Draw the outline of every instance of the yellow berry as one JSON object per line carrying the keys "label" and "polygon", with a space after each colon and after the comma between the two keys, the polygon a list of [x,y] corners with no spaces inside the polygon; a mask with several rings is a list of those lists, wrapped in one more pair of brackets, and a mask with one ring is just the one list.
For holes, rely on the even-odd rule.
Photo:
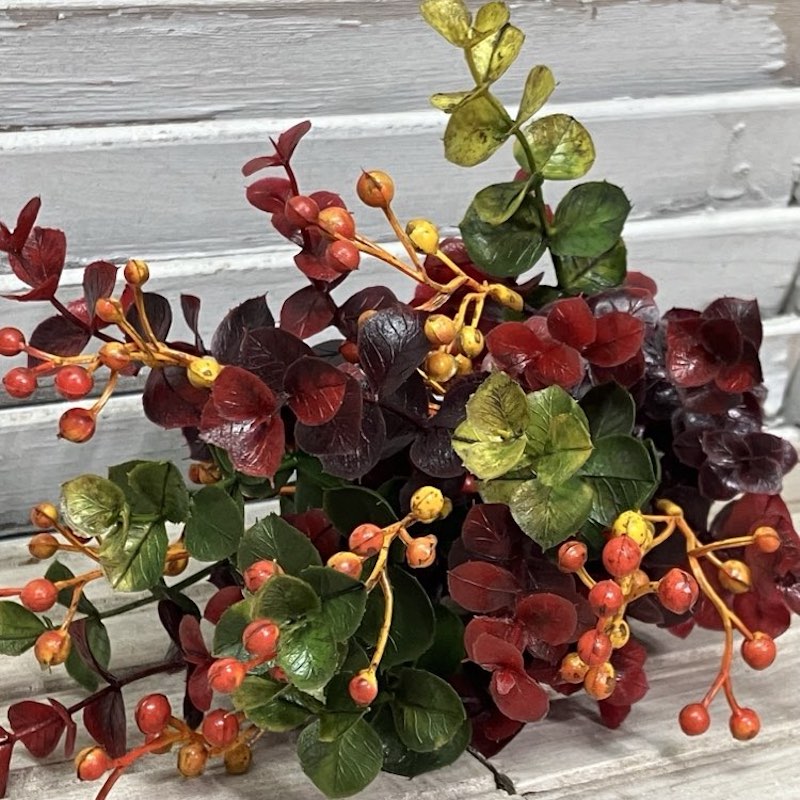
{"label": "yellow berry", "polygon": [[718,579],[723,588],[735,594],[741,594],[747,592],[752,588],[752,581],[751,572],[748,566],[744,562],[734,559],[729,559],[722,564],[718,571]]}
{"label": "yellow berry", "polygon": [[524,304],[523,298],[515,291],[501,284],[493,284],[488,287],[488,295],[503,305],[517,312],[522,311]]}
{"label": "yellow berry", "polygon": [[580,657],[576,652],[571,652],[564,657],[559,668],[559,675],[560,679],[567,683],[574,684],[582,683],[590,667]]}
{"label": "yellow berry", "polygon": [[250,746],[243,742],[239,742],[225,751],[224,756],[224,765],[227,773],[233,775],[238,775],[246,773],[250,768],[252,761],[252,752]]}
{"label": "yellow berry", "polygon": [[377,314],[377,311],[373,309],[367,309],[360,314],[357,321],[357,327],[360,329],[370,319]]}
{"label": "yellow berry", "polygon": [[457,371],[457,363],[455,357],[447,353],[439,351],[428,353],[425,363],[425,371],[430,378],[438,382],[445,382],[454,377]]}
{"label": "yellow berry", "polygon": [[406,226],[406,233],[411,241],[417,249],[428,255],[432,255],[437,252],[439,244],[439,232],[435,225],[428,220],[424,219],[411,219]]}
{"label": "yellow berry", "polygon": [[191,385],[200,389],[211,387],[223,368],[216,359],[210,356],[193,359],[187,368],[187,377]]}
{"label": "yellow berry", "polygon": [[620,619],[606,629],[606,633],[614,649],[619,649],[625,646],[629,640],[631,635],[630,628],[626,620]]}
{"label": "yellow berry", "polygon": [[647,550],[652,545],[654,528],[639,511],[625,511],[616,518],[612,525],[612,535],[616,536],[627,535],[631,537],[643,550]]}
{"label": "yellow berry", "polygon": [[149,278],[149,267],[145,261],[137,259],[130,259],[127,263],[124,269],[124,277],[127,283],[133,286],[140,286],[147,282]]}
{"label": "yellow berry", "polygon": [[459,331],[458,338],[458,346],[462,354],[470,358],[474,358],[481,354],[485,345],[484,337],[481,331],[477,328],[473,326],[465,326]]}
{"label": "yellow berry", "polygon": [[602,700],[608,698],[613,692],[615,686],[616,676],[615,670],[609,661],[590,667],[585,676],[584,681],[584,688],[587,694],[597,700]]}
{"label": "yellow berry", "polygon": [[459,352],[455,357],[457,371],[457,375],[465,375],[470,374],[473,370],[472,360]]}
{"label": "yellow berry", "polygon": [[450,318],[443,314],[432,314],[427,319],[425,323],[424,330],[426,336],[431,343],[437,345],[448,345],[455,339],[457,332],[454,321]]}
{"label": "yellow berry", "polygon": [[410,505],[411,512],[418,521],[425,522],[431,522],[437,519],[445,509],[445,499],[441,490],[436,487],[428,485],[422,487],[415,491],[411,498]]}

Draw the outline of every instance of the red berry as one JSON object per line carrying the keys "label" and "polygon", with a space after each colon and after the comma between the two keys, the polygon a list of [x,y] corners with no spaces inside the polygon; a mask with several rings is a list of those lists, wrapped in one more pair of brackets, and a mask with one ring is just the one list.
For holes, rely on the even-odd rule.
{"label": "red berry", "polygon": [[131,356],[126,346],[120,342],[109,342],[102,345],[98,352],[98,356],[102,364],[113,371],[119,371],[125,369],[131,363]]}
{"label": "red berry", "polygon": [[354,364],[359,364],[360,356],[357,344],[351,340],[346,340],[339,346],[339,352],[343,359],[349,363]]}
{"label": "red berry", "polygon": [[358,268],[360,261],[360,253],[358,249],[352,242],[341,240],[336,240],[329,243],[325,252],[325,259],[327,264],[333,269],[342,274],[353,271]]}
{"label": "red berry", "polygon": [[710,725],[710,716],[706,707],[700,703],[693,703],[686,706],[680,711],[679,718],[679,724],[684,734],[691,736],[700,735],[706,732]]}
{"label": "red berry", "polygon": [[602,663],[606,661],[610,658],[613,648],[612,643],[608,635],[602,632],[592,629],[582,634],[578,641],[576,649],[578,655],[582,661],[591,667]]}
{"label": "red berry", "polygon": [[621,609],[624,602],[624,595],[619,585],[613,580],[608,579],[600,581],[593,586],[588,595],[588,600],[594,613],[600,618],[614,615]]}
{"label": "red berry", "polygon": [[84,749],[79,752],[75,759],[76,770],[78,779],[84,781],[92,781],[97,780],[113,767],[113,763],[107,754],[101,747],[93,746]]}
{"label": "red berry", "polygon": [[603,547],[602,556],[603,564],[608,573],[617,578],[624,577],[632,573],[638,568],[642,558],[642,551],[638,544],[627,533],[610,539]]}
{"label": "red berry", "polygon": [[317,222],[323,230],[331,235],[337,235],[346,239],[352,239],[355,234],[355,223],[353,217],[345,208],[337,206],[331,206],[320,211]]}
{"label": "red berry", "polygon": [[12,327],[5,327],[0,330],[0,356],[12,357],[22,352],[25,346],[25,338],[21,331]]}
{"label": "red berry", "polygon": [[170,703],[166,696],[162,694],[150,694],[141,698],[135,709],[135,717],[136,723],[141,732],[148,735],[153,735],[162,732],[172,717],[172,711]]}
{"label": "red berry", "polygon": [[32,557],[42,560],[52,557],[58,551],[59,547],[58,541],[52,534],[46,533],[41,533],[32,537],[28,544],[28,550]]}
{"label": "red berry", "polygon": [[43,612],[49,610],[56,602],[58,595],[58,591],[55,585],[49,580],[45,578],[38,578],[30,581],[25,585],[20,593],[20,601],[25,607],[34,612]]}
{"label": "red berry", "polygon": [[94,414],[90,410],[82,408],[72,408],[63,413],[59,421],[59,436],[73,443],[82,443],[91,439],[95,432],[96,427]]}
{"label": "red berry", "polygon": [[557,559],[558,569],[563,572],[568,573],[574,573],[581,569],[586,563],[588,556],[588,551],[585,544],[574,540],[564,542],[559,548]]}
{"label": "red berry", "polygon": [[271,660],[276,656],[278,642],[280,635],[280,629],[278,625],[268,620],[257,620],[247,625],[243,632],[242,638],[245,649],[252,654],[266,660]]}
{"label": "red berry", "polygon": [[673,568],[659,581],[657,592],[659,600],[665,608],[677,614],[683,614],[691,610],[699,596],[699,587],[694,577],[680,568]]}
{"label": "red berry", "polygon": [[741,650],[743,659],[747,665],[756,670],[762,670],[768,668],[774,661],[776,657],[777,651],[776,645],[773,638],[764,632],[755,631],[751,640],[744,639]]}
{"label": "red berry", "polygon": [[741,708],[731,714],[729,721],[730,731],[734,738],[740,741],[745,741],[753,738],[760,732],[760,719],[757,713],[753,709],[745,708]]}
{"label": "red berry", "polygon": [[16,398],[23,399],[31,396],[35,391],[37,387],[37,380],[36,375],[33,370],[22,367],[16,367],[8,371],[3,379],[3,384],[5,389],[9,396]]}
{"label": "red berry", "polygon": [[301,229],[316,223],[319,216],[320,210],[318,204],[310,197],[302,195],[298,195],[289,198],[286,202],[284,212],[287,219],[290,224]]}
{"label": "red berry", "polygon": [[370,670],[362,670],[351,679],[348,685],[348,691],[353,702],[360,706],[368,706],[374,701],[378,693],[378,685],[375,673]]}
{"label": "red berry", "polygon": [[182,746],[178,753],[177,763],[177,767],[180,773],[185,777],[197,777],[203,773],[208,759],[208,753],[206,748],[200,741],[190,741]]}
{"label": "red berry", "polygon": [[215,661],[208,669],[208,682],[211,690],[224,694],[230,694],[237,690],[242,683],[247,673],[247,666],[233,657],[226,657]]}
{"label": "red berry", "polygon": [[468,473],[465,477],[461,489],[461,493],[466,494],[476,494],[479,489],[477,478],[473,475]]}
{"label": "red berry", "polygon": [[44,667],[56,666],[66,661],[71,649],[71,638],[68,632],[59,629],[46,631],[39,635],[34,646],[34,654],[38,662]]}
{"label": "red berry", "polygon": [[349,537],[348,544],[350,550],[358,555],[365,557],[369,557],[377,554],[383,545],[384,537],[382,528],[372,523],[364,523],[354,528]]}
{"label": "red berry", "polygon": [[83,398],[90,392],[93,387],[94,382],[91,373],[84,368],[78,365],[68,365],[59,369],[55,377],[54,384],[56,389],[61,396],[68,400],[75,400]]}
{"label": "red berry", "polygon": [[287,673],[279,666],[275,665],[268,670],[268,675],[276,681],[283,683],[288,683],[289,679]]}
{"label": "red berry", "polygon": [[252,592],[256,592],[271,578],[275,575],[281,574],[283,571],[276,561],[272,560],[260,560],[255,562],[245,569],[243,576],[246,588]]}
{"label": "red berry", "polygon": [[350,552],[342,551],[331,556],[327,562],[327,566],[346,575],[356,579],[360,577],[362,569],[362,557]]}
{"label": "red berry", "polygon": [[223,709],[217,709],[208,713],[205,717],[202,724],[202,733],[207,742],[213,747],[224,748],[231,744],[239,734],[239,722],[234,712]]}

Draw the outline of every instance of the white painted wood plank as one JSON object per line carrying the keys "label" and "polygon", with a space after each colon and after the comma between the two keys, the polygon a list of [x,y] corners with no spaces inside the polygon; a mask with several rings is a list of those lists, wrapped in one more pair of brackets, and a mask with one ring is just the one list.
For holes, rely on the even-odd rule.
{"label": "white painted wood plank", "polygon": [[[419,19],[417,0],[296,0],[152,1],[129,4],[114,0],[24,0],[5,4],[0,14],[0,64],[0,105],[3,127],[231,118],[257,115],[360,114],[421,108],[430,93],[463,85],[465,71],[457,54]],[[792,0],[744,0],[736,3],[676,2],[589,2],[559,1],[513,3],[514,20],[530,35],[525,49],[500,90],[507,100],[515,99],[526,70],[535,63],[550,64],[561,84],[559,98],[569,100],[707,92],[776,85],[799,78],[792,53],[800,12]],[[86,43],[76,59],[76,42]]]}

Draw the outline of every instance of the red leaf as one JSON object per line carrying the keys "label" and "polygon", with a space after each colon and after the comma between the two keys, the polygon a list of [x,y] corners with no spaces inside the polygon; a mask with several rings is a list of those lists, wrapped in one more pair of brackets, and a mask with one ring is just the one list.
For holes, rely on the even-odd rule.
{"label": "red leaf", "polygon": [[307,338],[320,332],[330,325],[333,319],[335,307],[328,294],[315,286],[311,285],[299,290],[286,299],[280,313],[280,327],[301,338]]}
{"label": "red leaf", "polygon": [[[304,250],[296,255],[294,259],[296,265],[309,279],[322,281],[329,283],[336,280],[341,277],[340,272],[330,266],[325,256],[324,248],[321,252],[318,247],[314,249]],[[312,230],[308,232],[310,236],[314,236],[316,232]]]}
{"label": "red leaf", "polygon": [[471,660],[476,660],[473,656],[475,642],[483,635],[489,635],[493,638],[502,640],[509,643],[521,653],[525,646],[525,633],[522,627],[516,620],[500,617],[488,617],[479,616],[471,618],[464,631],[464,647]]}
{"label": "red leaf", "polygon": [[593,364],[603,367],[613,367],[631,359],[641,349],[644,337],[644,322],[628,313],[615,311],[598,318],[596,339],[584,352],[585,357]]}
{"label": "red leaf", "polygon": [[594,365],[592,368],[592,374],[596,384],[612,382],[615,381],[625,388],[629,388],[638,382],[645,374],[646,363],[644,353],[640,350],[634,357],[623,363],[614,367],[606,368]]}
{"label": "red leaf", "polygon": [[58,714],[64,723],[66,729],[66,733],[64,747],[64,754],[65,758],[72,758],[77,734],[77,725],[70,714],[67,708],[61,703],[53,698],[47,698],[50,704]]}
{"label": "red leaf", "polygon": [[93,318],[96,301],[101,298],[106,298],[112,295],[115,287],[117,272],[117,267],[110,262],[102,261],[97,261],[89,264],[84,268],[83,283],[84,299],[88,316],[90,312]]}
{"label": "red leaf", "polygon": [[220,589],[208,600],[204,609],[203,616],[213,624],[216,625],[222,615],[230,606],[243,599],[243,594],[241,589],[237,586],[227,586]]}
{"label": "red leaf", "polygon": [[333,419],[340,409],[344,400],[349,376],[320,358],[310,357],[303,357],[292,364],[287,371],[284,380],[284,386],[289,395],[288,404],[299,420],[304,424],[312,426],[321,425]]}
{"label": "red leaf", "polygon": [[791,614],[782,601],[766,599],[753,591],[736,595],[733,602],[733,610],[750,629],[764,632],[775,639],[789,629],[791,622]]}
{"label": "red leaf", "polygon": [[548,713],[549,707],[548,696],[539,684],[524,672],[513,670],[498,670],[493,672],[490,684],[490,693],[498,708],[506,717],[521,722],[534,722],[540,720]]}
{"label": "red leaf", "polygon": [[487,633],[482,633],[471,644],[471,650],[467,653],[470,659],[485,669],[491,671],[499,669],[518,671],[523,670],[524,664],[523,656],[519,649],[509,642]]}
{"label": "red leaf", "polygon": [[469,611],[484,613],[500,610],[512,604],[519,590],[518,584],[514,576],[508,571],[496,565],[480,561],[466,561],[448,572],[448,583],[450,595],[455,602]]}
{"label": "red leaf", "polygon": [[34,197],[26,203],[18,215],[14,231],[10,232],[6,226],[0,223],[0,250],[9,253],[17,253],[21,251],[30,234],[41,206],[41,201],[40,197]]}
{"label": "red leaf", "polygon": [[[37,325],[29,340],[32,346],[47,353],[67,357],[78,355],[82,352],[91,337],[91,333],[68,318],[58,315],[46,319]],[[41,362],[41,359],[30,356],[28,365],[33,366]]]}
{"label": "red leaf", "polygon": [[247,300],[230,310],[215,331],[212,340],[211,349],[214,356],[223,364],[236,364],[240,355],[240,351],[250,332],[264,328],[271,328],[275,323],[266,301],[266,297],[262,294]]}
{"label": "red leaf", "polygon": [[54,291],[64,266],[66,251],[66,239],[63,232],[56,229],[35,227],[20,251],[8,255],[10,265],[16,276],[34,289],[38,289],[55,281]]}
{"label": "red leaf", "polygon": [[6,793],[9,774],[11,756],[13,751],[14,741],[3,728],[0,728],[0,797],[5,797]]}
{"label": "red leaf", "polygon": [[513,540],[512,532],[517,533],[518,529],[506,504],[475,504],[470,509],[462,526],[462,538],[464,546],[472,553],[490,560],[504,561],[511,557]]}
{"label": "red leaf", "polygon": [[295,439],[298,446],[307,453],[311,455],[344,454],[353,452],[359,445],[364,414],[364,401],[361,387],[356,379],[348,375],[345,390],[345,397],[337,414],[325,424],[316,426],[306,426],[299,422],[295,427]]}
{"label": "red leaf", "polygon": [[607,728],[614,730],[620,727],[629,714],[632,708],[630,705],[618,705],[611,703],[609,699],[598,701],[598,707],[602,721]]}
{"label": "red leaf", "polygon": [[199,315],[201,307],[201,302],[199,298],[193,295],[181,294],[180,299],[181,308],[186,324],[195,336],[195,346],[200,353],[205,350],[199,331]]}
{"label": "red leaf", "polygon": [[28,292],[23,294],[9,294],[1,295],[6,299],[21,302],[26,302],[44,300],[50,300],[55,294],[59,284],[60,276],[53,276],[35,288]]}
{"label": "red leaf", "polygon": [[30,753],[37,758],[43,758],[51,754],[55,749],[65,729],[65,723],[58,711],[49,705],[35,701],[25,700],[11,705],[7,712],[10,726],[15,734],[35,725],[43,725],[34,732],[19,736],[20,740]]}
{"label": "red leaf", "polygon": [[213,698],[213,693],[209,686],[208,679],[208,668],[211,662],[202,666],[191,666],[187,675],[187,693],[192,704],[198,709],[202,711],[207,711],[211,706]]}
{"label": "red leaf", "polygon": [[552,340],[544,345],[543,349],[533,360],[525,372],[526,379],[535,389],[539,385],[557,385],[565,389],[570,389],[582,380],[585,372],[585,363],[578,351],[568,345]]}
{"label": "red leaf", "polygon": [[486,338],[487,349],[495,362],[501,369],[512,374],[520,374],[543,348],[543,342],[527,325],[517,322],[510,322],[500,324],[489,332]]}
{"label": "red leaf", "polygon": [[210,394],[208,390],[194,387],[187,380],[185,367],[167,367],[162,369],[153,370],[148,374],[142,399],[145,415],[154,423],[168,429],[184,427],[194,427],[200,424],[202,411]]}
{"label": "red leaf", "polygon": [[[278,406],[277,398],[269,386],[251,372],[240,367],[229,366],[224,368],[214,382],[211,392],[211,402],[217,414],[225,421],[243,423],[257,423],[269,420],[276,411]],[[204,411],[204,421],[201,427],[206,428]]]}
{"label": "red leaf", "polygon": [[684,318],[680,319],[669,319],[667,329],[666,365],[671,379],[680,386],[685,387],[703,386],[715,377],[717,365],[712,355],[707,352],[697,338],[702,322],[699,318]]}
{"label": "red leaf", "polygon": [[267,177],[258,180],[246,188],[246,199],[255,207],[268,213],[283,213],[287,199],[292,195],[291,183],[287,178]]}
{"label": "red leaf", "polygon": [[186,660],[191,663],[196,664],[203,664],[212,659],[201,633],[200,622],[193,614],[185,614],[181,619],[178,629],[178,633],[181,649]]}
{"label": "red leaf", "polygon": [[574,603],[559,595],[546,592],[537,592],[517,600],[516,616],[524,625],[531,636],[542,640],[549,645],[563,644],[574,640],[578,621],[577,611]]}
{"label": "red leaf", "polygon": [[247,162],[242,169],[243,175],[248,176],[261,169],[289,163],[297,145],[302,138],[311,128],[311,121],[303,121],[291,127],[280,135],[277,142],[272,142],[275,148],[275,154],[268,156],[257,157]]}
{"label": "red leaf", "polygon": [[547,324],[550,335],[556,339],[578,350],[582,349],[593,342],[596,336],[597,324],[590,307],[581,296],[555,301],[547,317]]}
{"label": "red leaf", "polygon": [[121,757],[126,751],[126,717],[124,704],[120,689],[110,689],[98,695],[96,700],[84,708],[83,721],[88,732],[99,744],[105,748],[109,756],[116,758]]}
{"label": "red leaf", "polygon": [[201,438],[208,443],[216,445],[226,450],[235,469],[251,476],[273,478],[281,464],[285,445],[285,428],[280,416],[276,414],[267,422],[256,423],[248,422],[228,422],[201,433]]}
{"label": "red leaf", "polygon": [[243,342],[238,363],[256,375],[277,393],[283,391],[283,380],[288,367],[299,358],[313,355],[313,350],[304,342],[292,334],[279,328],[265,327],[248,332]]}
{"label": "red leaf", "polygon": [[654,297],[658,290],[656,282],[649,276],[643,273],[635,271],[628,271],[623,285],[627,287],[643,289],[648,292]]}
{"label": "red leaf", "polygon": [[393,306],[397,304],[397,298],[391,290],[382,286],[370,286],[355,293],[342,304],[339,309],[337,324],[345,337],[355,341],[358,332],[357,321],[361,314],[366,310],[379,310]]}

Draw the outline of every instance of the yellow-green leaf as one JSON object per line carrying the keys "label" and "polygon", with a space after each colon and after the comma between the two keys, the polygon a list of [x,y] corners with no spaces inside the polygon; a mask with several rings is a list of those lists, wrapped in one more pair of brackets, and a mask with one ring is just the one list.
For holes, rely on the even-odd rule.
{"label": "yellow-green leaf", "polygon": [[477,433],[479,438],[495,437],[499,440],[515,438],[523,434],[529,421],[529,410],[525,393],[518,383],[502,372],[497,372],[490,375],[466,403],[467,419]]}
{"label": "yellow-green leaf", "polygon": [[498,184],[494,184],[486,187],[478,192],[471,205],[482,221],[494,225],[499,225],[507,220],[516,213],[525,198],[529,186],[527,182],[521,181],[515,181]]}
{"label": "yellow-green leaf", "polygon": [[[595,160],[595,149],[590,135],[583,125],[567,114],[554,114],[534,121],[526,129],[524,133],[533,153],[537,173],[550,180],[570,180],[580,178],[588,172]],[[514,148],[514,155],[518,163],[525,169],[530,169],[525,152],[519,143],[515,141]]]}
{"label": "yellow-green leaf", "polygon": [[478,441],[472,442],[466,441],[463,437],[464,432],[457,428],[452,441],[453,449],[461,459],[465,467],[473,474],[481,480],[493,480],[502,476],[515,468],[524,454],[526,441],[524,437],[503,441]]}
{"label": "yellow-green leaf", "polygon": [[520,52],[525,39],[524,33],[518,28],[510,24],[506,24],[498,32],[483,39],[470,47],[470,55],[480,82],[494,82],[502,76],[518,56]]}
{"label": "yellow-green leaf", "polygon": [[[555,80],[552,72],[547,66],[539,65],[532,68],[527,77],[516,120],[518,125],[522,124],[540,109],[549,98],[555,88]],[[522,167],[528,169],[527,165]]]}
{"label": "yellow-green leaf", "polygon": [[508,23],[510,16],[509,10],[507,6],[504,2],[494,1],[485,4],[478,10],[473,27],[473,40],[475,40],[495,33]]}
{"label": "yellow-green leaf", "polygon": [[468,41],[470,32],[471,16],[468,9],[463,0],[425,0],[421,3],[420,10],[422,15],[426,22],[452,44],[456,46],[464,46]]}
{"label": "yellow-green leaf", "polygon": [[453,112],[472,92],[470,91],[456,91],[454,92],[438,93],[431,96],[430,101],[433,106],[449,114]]}
{"label": "yellow-green leaf", "polygon": [[478,95],[466,100],[453,111],[447,126],[444,137],[445,155],[448,160],[460,166],[473,166],[486,160],[505,142],[509,135],[511,127],[510,121],[486,96]]}

